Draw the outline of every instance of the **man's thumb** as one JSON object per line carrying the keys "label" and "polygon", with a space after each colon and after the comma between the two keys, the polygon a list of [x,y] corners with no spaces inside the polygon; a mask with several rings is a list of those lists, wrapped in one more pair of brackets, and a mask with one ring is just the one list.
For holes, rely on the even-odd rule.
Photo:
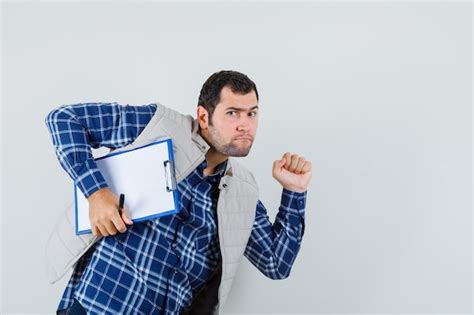
{"label": "man's thumb", "polygon": [[284,156],[279,162],[279,166],[282,167],[284,166],[286,162],[286,158]]}
{"label": "man's thumb", "polygon": [[280,159],[282,160],[278,160],[274,161],[274,168],[275,170],[279,168],[283,167],[286,161],[285,162],[285,158]]}

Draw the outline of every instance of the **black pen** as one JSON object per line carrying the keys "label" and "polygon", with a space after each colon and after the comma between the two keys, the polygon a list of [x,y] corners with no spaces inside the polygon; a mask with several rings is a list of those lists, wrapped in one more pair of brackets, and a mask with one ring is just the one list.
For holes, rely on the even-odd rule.
{"label": "black pen", "polygon": [[120,215],[122,215],[122,210],[124,206],[125,195],[124,194],[120,194],[119,205],[119,206],[118,210]]}

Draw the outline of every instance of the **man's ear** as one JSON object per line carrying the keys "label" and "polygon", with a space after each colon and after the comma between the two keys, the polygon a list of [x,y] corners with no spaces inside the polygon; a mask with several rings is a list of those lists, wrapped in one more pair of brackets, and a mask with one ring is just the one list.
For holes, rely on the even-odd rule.
{"label": "man's ear", "polygon": [[197,109],[197,119],[202,130],[203,129],[207,129],[208,127],[209,120],[209,115],[207,110],[202,106],[198,106]]}

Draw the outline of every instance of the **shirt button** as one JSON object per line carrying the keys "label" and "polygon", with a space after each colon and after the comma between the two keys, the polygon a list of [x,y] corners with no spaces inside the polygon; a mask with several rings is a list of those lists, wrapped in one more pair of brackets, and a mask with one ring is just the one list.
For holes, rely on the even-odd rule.
{"label": "shirt button", "polygon": [[299,206],[302,207],[304,206],[304,204],[303,200],[299,200],[301,201],[298,201]]}

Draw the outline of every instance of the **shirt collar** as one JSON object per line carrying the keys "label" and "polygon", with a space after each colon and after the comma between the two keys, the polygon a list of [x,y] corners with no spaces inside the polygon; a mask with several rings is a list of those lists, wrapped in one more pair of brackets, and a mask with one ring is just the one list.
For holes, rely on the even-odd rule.
{"label": "shirt collar", "polygon": [[[228,160],[230,159],[227,159],[221,163],[217,166],[217,170],[214,174],[210,174],[209,176],[216,175],[216,174],[220,177],[224,176],[225,173],[228,168]],[[207,168],[208,164],[207,159],[204,159],[200,166],[200,170],[203,175],[203,169]]]}

